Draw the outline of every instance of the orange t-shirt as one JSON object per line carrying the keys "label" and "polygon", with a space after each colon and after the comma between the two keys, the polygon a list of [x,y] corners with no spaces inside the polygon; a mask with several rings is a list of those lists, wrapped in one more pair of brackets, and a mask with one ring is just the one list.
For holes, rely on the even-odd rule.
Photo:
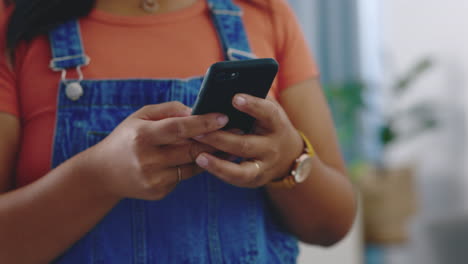
{"label": "orange t-shirt", "polygon": [[[82,69],[85,79],[167,78],[185,78],[203,75],[212,63],[223,60],[223,54],[215,28],[212,23],[206,1],[200,0],[190,7],[169,13],[136,17],[122,17],[94,10],[87,17],[80,20],[81,30],[85,52],[91,59],[91,63]],[[53,71],[48,67],[52,55],[47,36],[38,37],[31,42],[20,44],[16,51],[15,69],[10,70],[5,62],[4,53],[5,49],[4,40],[7,13],[0,5],[0,104],[0,111],[7,112],[20,117],[22,125],[22,139],[16,173],[18,187],[27,184],[44,175],[50,170],[58,88],[61,74]],[[243,19],[253,52],[259,57],[275,57],[279,63],[280,69],[272,90],[277,94],[289,86],[318,75],[314,62],[293,12],[284,0],[272,0],[271,9],[258,7],[245,1],[235,1],[244,11]],[[75,74],[71,70],[68,77],[73,78]]]}

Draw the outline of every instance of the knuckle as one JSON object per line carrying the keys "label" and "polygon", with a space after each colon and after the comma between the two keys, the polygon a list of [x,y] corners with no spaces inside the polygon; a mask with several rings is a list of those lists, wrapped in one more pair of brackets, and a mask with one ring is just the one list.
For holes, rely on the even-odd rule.
{"label": "knuckle", "polygon": [[154,188],[155,187],[153,182],[148,180],[146,177],[140,177],[139,181],[140,181],[141,188],[143,192],[148,194],[151,193]]}
{"label": "knuckle", "polygon": [[142,172],[141,167],[144,165],[142,165],[145,158],[144,150],[143,152],[137,143],[132,146],[133,156],[133,166],[136,168],[137,172],[141,173]]}
{"label": "knuckle", "polygon": [[147,129],[145,126],[141,125],[136,127],[130,132],[130,136],[135,145],[144,144],[147,139]]}
{"label": "knuckle", "polygon": [[184,104],[179,101],[174,101],[170,102],[171,105],[172,106],[177,109],[183,108],[187,108],[186,107]]}
{"label": "knuckle", "polygon": [[157,177],[153,179],[148,179],[147,177],[143,183],[143,192],[148,199],[153,200],[160,200],[165,197],[167,193],[165,192],[163,186],[162,188],[163,183],[162,179],[159,177]]}
{"label": "knuckle", "polygon": [[240,144],[240,152],[241,156],[246,156],[250,154],[252,150],[252,144],[246,140],[242,140]]}
{"label": "knuckle", "polygon": [[253,108],[256,108],[260,106],[261,105],[262,99],[252,96],[251,98],[250,96],[250,103],[246,105],[250,105],[252,109]]}
{"label": "knuckle", "polygon": [[276,144],[271,143],[269,144],[265,144],[267,145],[263,147],[265,148],[262,152],[262,153],[271,157],[275,157],[279,155],[279,150],[276,145]]}
{"label": "knuckle", "polygon": [[205,118],[202,119],[202,126],[204,130],[208,131],[214,128],[215,127],[216,127],[211,120],[211,119],[205,117]]}
{"label": "knuckle", "polygon": [[154,172],[154,165],[149,163],[143,162],[140,165],[140,171],[141,175],[142,175],[149,180],[154,180],[152,176],[153,176]]}
{"label": "knuckle", "polygon": [[187,135],[187,130],[184,124],[180,122],[173,122],[175,123],[176,131],[176,137],[180,139],[185,138],[186,133]]}
{"label": "knuckle", "polygon": [[271,160],[278,161],[282,160],[281,159],[281,155],[280,152],[278,152],[275,148],[273,151],[272,149],[269,153],[268,151],[268,155],[269,155]]}
{"label": "knuckle", "polygon": [[190,160],[194,161],[198,155],[199,154],[201,153],[201,150],[199,145],[193,142],[191,143],[190,143],[188,152]]}
{"label": "knuckle", "polygon": [[167,194],[160,191],[156,189],[157,190],[149,190],[148,193],[148,199],[152,201],[158,201],[163,199]]}
{"label": "knuckle", "polygon": [[209,141],[215,144],[219,144],[223,142],[223,135],[218,133],[211,133],[213,134],[209,134]]}
{"label": "knuckle", "polygon": [[146,105],[142,107],[141,107],[139,111],[142,112],[146,112],[150,110],[155,106],[153,105]]}
{"label": "knuckle", "polygon": [[268,101],[267,102],[269,109],[270,118],[273,119],[281,117],[281,113],[282,115],[280,108],[272,102]]}
{"label": "knuckle", "polygon": [[138,110],[134,112],[131,116],[138,116],[143,115],[149,111],[151,107],[150,105],[147,105],[140,107]]}
{"label": "knuckle", "polygon": [[245,171],[241,177],[242,181],[244,186],[249,187],[253,187],[257,186],[258,181],[258,177],[255,172],[250,171]]}
{"label": "knuckle", "polygon": [[249,184],[252,186],[257,186],[260,179],[260,178],[259,174],[255,171],[249,171],[248,176],[249,180]]}
{"label": "knuckle", "polygon": [[172,101],[167,103],[168,105],[168,110],[171,111],[175,111],[175,112],[183,110],[187,108],[185,105],[178,101]]}
{"label": "knuckle", "polygon": [[179,139],[183,139],[185,134],[187,130],[184,124],[180,122],[172,121],[174,122],[169,122],[167,126],[167,133],[175,135],[175,137]]}
{"label": "knuckle", "polygon": [[158,179],[157,177],[153,177],[153,166],[146,164],[139,163],[138,166],[137,171],[140,176],[140,180],[142,184],[144,189],[151,188],[159,183]]}

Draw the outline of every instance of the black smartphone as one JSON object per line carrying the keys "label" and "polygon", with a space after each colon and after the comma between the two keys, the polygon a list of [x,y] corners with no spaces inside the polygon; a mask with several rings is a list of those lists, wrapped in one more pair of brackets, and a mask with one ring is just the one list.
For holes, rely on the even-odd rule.
{"label": "black smartphone", "polygon": [[251,131],[255,119],[251,116],[245,113],[239,111],[233,107],[232,102],[233,96],[239,93],[243,93],[262,98],[266,97],[278,70],[278,63],[273,59],[267,58],[265,59],[256,59],[236,61],[226,61],[215,63],[209,68],[203,81],[197,98],[194,104],[192,114],[197,115],[216,112],[226,114],[229,118],[229,122],[223,129],[237,128],[247,133]]}

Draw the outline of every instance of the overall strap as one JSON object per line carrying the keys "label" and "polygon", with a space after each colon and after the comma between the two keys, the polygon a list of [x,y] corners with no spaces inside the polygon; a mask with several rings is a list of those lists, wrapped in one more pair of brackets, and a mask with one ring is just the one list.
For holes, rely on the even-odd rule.
{"label": "overall strap", "polygon": [[257,57],[252,53],[242,19],[242,10],[230,0],[207,0],[208,4],[210,8],[213,20],[223,47],[226,60],[237,60],[252,59]]}
{"label": "overall strap", "polygon": [[78,20],[71,20],[62,24],[50,32],[49,36],[52,53],[52,59],[49,67],[55,71],[63,71],[70,68],[75,68],[79,69],[79,67],[89,64],[90,58],[85,54],[81,38],[80,28]]}

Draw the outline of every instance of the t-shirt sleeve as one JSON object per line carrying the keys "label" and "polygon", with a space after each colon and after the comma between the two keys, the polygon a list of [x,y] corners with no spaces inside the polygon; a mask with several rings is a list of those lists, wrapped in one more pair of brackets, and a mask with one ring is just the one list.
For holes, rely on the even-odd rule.
{"label": "t-shirt sleeve", "polygon": [[11,10],[6,10],[2,2],[4,1],[0,1],[0,108],[0,112],[6,112],[18,116],[19,112],[16,83],[15,76],[14,72],[8,62],[7,58],[6,45],[5,43],[6,27],[10,11]]}
{"label": "t-shirt sleeve", "polygon": [[318,78],[319,75],[319,71],[298,21],[292,9],[285,0],[272,0],[273,4],[274,26],[276,29],[275,39],[276,37],[276,55],[280,68],[278,75],[278,93],[280,93],[292,85],[299,83],[312,78]]}

